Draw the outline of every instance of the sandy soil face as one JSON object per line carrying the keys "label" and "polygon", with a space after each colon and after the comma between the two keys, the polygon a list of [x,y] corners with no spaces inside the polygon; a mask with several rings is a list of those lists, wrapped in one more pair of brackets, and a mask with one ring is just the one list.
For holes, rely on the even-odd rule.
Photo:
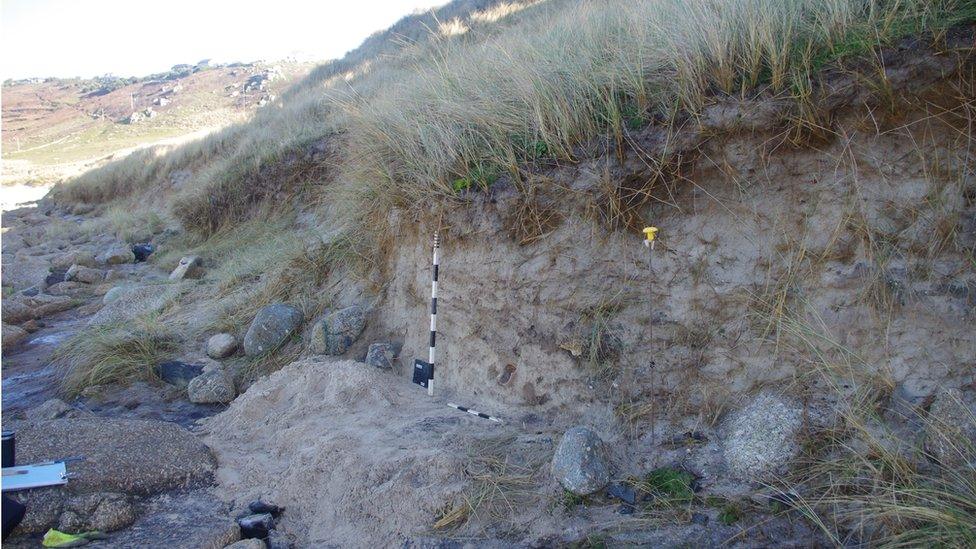
{"label": "sandy soil face", "polygon": [[490,434],[504,428],[477,418],[467,419],[438,400],[430,400],[422,389],[357,362],[310,359],[294,363],[251,386],[226,412],[206,422],[206,441],[215,451],[221,463],[218,481],[225,496],[242,500],[265,497],[287,508],[283,528],[306,546],[333,544],[340,546],[392,546],[427,530],[445,503],[457,496],[463,487],[464,442],[471,436]]}

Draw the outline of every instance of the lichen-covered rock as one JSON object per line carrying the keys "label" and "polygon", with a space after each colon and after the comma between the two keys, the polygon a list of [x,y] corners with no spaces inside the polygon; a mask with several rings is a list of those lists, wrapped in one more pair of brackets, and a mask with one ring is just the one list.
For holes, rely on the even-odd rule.
{"label": "lichen-covered rock", "polygon": [[339,355],[345,352],[359,336],[365,327],[366,317],[364,309],[356,304],[330,313],[317,323],[313,330],[311,341],[312,351],[318,354]]}
{"label": "lichen-covered rock", "polygon": [[237,340],[232,334],[226,333],[212,335],[208,340],[207,345],[207,355],[212,358],[217,359],[225,358],[232,355],[237,350]]}
{"label": "lichen-covered rock", "polygon": [[739,478],[759,480],[779,472],[800,451],[797,436],[802,426],[803,411],[800,406],[784,398],[767,393],[760,395],[748,405],[733,415],[727,427],[727,435],[723,443],[725,460],[731,472]]}
{"label": "lichen-covered rock", "polygon": [[51,420],[69,417],[67,418],[83,417],[92,413],[69,406],[70,405],[57,398],[53,398],[46,401],[40,405],[27,411],[26,414],[27,419],[32,421]]}
{"label": "lichen-covered rock", "polygon": [[21,299],[13,297],[8,297],[3,299],[0,305],[2,308],[2,319],[4,323],[18,324],[33,318],[31,308]]}
{"label": "lichen-covered rock", "polygon": [[122,286],[115,286],[108,290],[104,295],[102,299],[102,303],[106,305],[115,301],[125,294],[126,288]]}
{"label": "lichen-covered rock", "polygon": [[3,299],[2,305],[4,322],[15,324],[19,324],[28,320],[41,318],[76,307],[80,302],[67,296],[60,296],[45,294],[39,294],[28,296],[19,294]]}
{"label": "lichen-covered rock", "polygon": [[103,281],[105,273],[101,270],[76,264],[74,264],[65,272],[65,281],[74,281],[89,284],[96,284]]}
{"label": "lichen-covered rock", "polygon": [[610,474],[607,453],[603,442],[595,432],[583,426],[576,426],[565,432],[554,454],[551,469],[553,476],[567,490],[577,495],[589,495],[603,488],[609,482]]}
{"label": "lichen-covered rock", "polygon": [[945,466],[954,468],[976,463],[976,396],[964,393],[958,389],[947,389],[938,393],[930,408],[929,414],[925,423],[926,448],[931,455]]}
{"label": "lichen-covered rock", "polygon": [[126,287],[108,303],[89,319],[88,325],[113,324],[126,322],[144,315],[160,312],[171,300],[176,298],[180,291],[180,286],[176,284],[155,284],[144,286]]}
{"label": "lichen-covered rock", "polygon": [[99,262],[109,265],[113,265],[131,263],[135,262],[135,256],[130,248],[123,243],[117,242],[108,247],[98,258]]}
{"label": "lichen-covered rock", "polygon": [[303,319],[303,314],[295,307],[282,303],[276,303],[263,308],[258,312],[245,335],[244,342],[245,355],[252,356],[262,355],[275,349],[284,343],[287,338],[299,328]]}
{"label": "lichen-covered rock", "polygon": [[[72,499],[91,493],[108,493],[142,496],[180,488],[191,488],[211,483],[216,464],[211,452],[195,435],[172,423],[147,420],[128,420],[93,417],[24,422],[17,429],[17,458],[20,463],[33,463],[78,455],[85,456],[84,460],[70,463],[69,470],[77,475],[67,485],[12,493],[13,497],[30,509],[17,531],[27,534],[38,533],[59,525],[64,511],[80,507],[88,508],[89,500]],[[97,519],[109,525],[122,524],[125,511],[113,495],[95,499],[95,512],[102,506],[102,514]],[[87,518],[66,516],[65,521]]]}
{"label": "lichen-covered rock", "polygon": [[169,276],[169,280],[180,280],[188,278],[199,278],[203,276],[203,270],[201,257],[195,256],[187,256],[182,258],[177,266]]}
{"label": "lichen-covered rock", "polygon": [[191,402],[204,404],[227,403],[232,401],[236,395],[236,391],[233,379],[226,371],[220,368],[216,368],[204,372],[190,381],[186,391]]}
{"label": "lichen-covered rock", "polygon": [[106,493],[90,493],[69,498],[65,503],[64,510],[59,518],[58,529],[67,532],[97,531],[108,532],[120,529],[128,526],[136,520],[136,511],[128,497],[119,493],[108,492]]}
{"label": "lichen-covered rock", "polygon": [[87,250],[73,250],[61,254],[55,257],[51,262],[51,268],[54,270],[67,270],[73,265],[78,265],[88,267],[94,267],[96,260],[94,253]]}
{"label": "lichen-covered rock", "polygon": [[21,341],[28,335],[28,332],[20,327],[3,323],[0,329],[2,332],[2,349],[5,350],[12,348]]}
{"label": "lichen-covered rock", "polygon": [[392,369],[393,365],[393,360],[396,355],[394,347],[391,343],[375,343],[370,345],[365,360],[366,364],[383,369]]}

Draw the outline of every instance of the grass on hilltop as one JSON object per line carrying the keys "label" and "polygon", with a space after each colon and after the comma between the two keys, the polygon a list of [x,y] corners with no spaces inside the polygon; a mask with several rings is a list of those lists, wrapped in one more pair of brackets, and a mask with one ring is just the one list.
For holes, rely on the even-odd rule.
{"label": "grass on hilltop", "polygon": [[[288,203],[290,199],[340,201],[339,212],[354,220],[371,219],[390,208],[455,194],[459,189],[489,186],[502,175],[520,179],[522,166],[541,157],[571,162],[579,159],[593,138],[602,135],[620,147],[629,129],[682,113],[696,114],[711,95],[765,91],[807,101],[817,72],[829,61],[864,53],[913,32],[937,34],[950,26],[976,19],[976,7],[962,0],[838,0],[815,3],[801,0],[601,2],[566,1],[506,4],[442,21],[412,41],[403,38],[396,48],[373,46],[382,56],[360,51],[350,62],[326,64],[285,94],[284,99],[258,112],[253,120],[172,150],[148,150],[85,174],[59,191],[63,199],[100,203],[150,189],[167,189],[169,176],[178,169],[192,170],[190,181],[171,191],[175,216],[187,228],[207,235],[248,218],[262,202]],[[306,154],[311,142],[331,142],[337,161],[310,161]],[[341,193],[321,185],[339,183]]]}

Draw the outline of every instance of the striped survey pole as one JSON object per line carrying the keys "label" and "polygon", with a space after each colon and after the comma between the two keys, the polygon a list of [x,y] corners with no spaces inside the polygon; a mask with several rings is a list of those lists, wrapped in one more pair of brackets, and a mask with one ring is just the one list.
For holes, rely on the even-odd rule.
{"label": "striped survey pole", "polygon": [[503,423],[502,420],[496,417],[473,410],[466,407],[451,403],[446,404],[450,407],[469,414],[498,423]]}
{"label": "striped survey pole", "polygon": [[432,284],[429,349],[429,376],[427,386],[428,395],[433,397],[433,380],[434,376],[436,352],[437,312],[437,294],[439,263],[439,233],[435,230],[433,238]]}
{"label": "striped survey pole", "polygon": [[433,386],[434,368],[436,356],[436,338],[437,324],[436,320],[437,304],[437,293],[439,262],[439,234],[435,231],[433,238],[432,287],[429,346],[429,360],[426,362],[420,359],[416,359],[414,364],[413,383],[426,387],[429,395],[433,396]]}

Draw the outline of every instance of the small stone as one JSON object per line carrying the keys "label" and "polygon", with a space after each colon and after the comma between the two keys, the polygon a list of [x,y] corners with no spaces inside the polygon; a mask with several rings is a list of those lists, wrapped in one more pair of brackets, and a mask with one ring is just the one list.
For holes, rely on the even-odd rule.
{"label": "small stone", "polygon": [[366,320],[364,309],[356,304],[333,312],[325,316],[322,320],[318,322],[313,331],[311,345],[312,351],[318,354],[337,355],[343,354],[359,336],[364,329]]}
{"label": "small stone", "polygon": [[37,295],[41,292],[41,288],[38,286],[32,286],[32,287],[22,290],[20,294],[28,297],[32,297]]}
{"label": "small stone", "polygon": [[177,266],[169,276],[169,280],[180,280],[190,278],[199,278],[203,277],[202,259],[198,256],[188,256],[182,258]]}
{"label": "small stone", "polygon": [[761,479],[769,475],[778,473],[799,451],[797,436],[802,426],[803,409],[791,402],[780,397],[767,393],[759,396],[751,403],[733,415],[727,430],[728,435],[724,441],[724,457],[732,473],[740,478],[751,479]]}
{"label": "small stone", "polygon": [[104,272],[100,270],[79,265],[72,265],[67,271],[65,275],[65,280],[79,282],[87,284],[96,284],[102,282],[104,279]]}
{"label": "small stone", "polygon": [[131,249],[136,262],[142,262],[146,261],[151,254],[156,250],[154,245],[147,243],[134,245]]}
{"label": "small stone", "polygon": [[391,343],[375,343],[370,345],[365,360],[366,364],[379,368],[388,370],[393,368],[393,361],[395,357],[394,348]]}
{"label": "small stone", "polygon": [[269,534],[268,538],[264,540],[267,546],[267,549],[290,549],[294,546],[284,534],[277,530],[272,530]]}
{"label": "small stone", "polygon": [[260,500],[256,500],[249,503],[248,508],[252,514],[270,514],[274,517],[278,517],[284,510],[283,508],[277,505]]}
{"label": "small stone", "polygon": [[192,380],[203,373],[203,367],[200,365],[186,363],[178,361],[167,361],[158,365],[156,369],[156,375],[166,383],[182,388],[187,386]]}
{"label": "small stone", "polygon": [[192,379],[187,386],[188,399],[193,403],[210,404],[218,403],[222,404],[230,402],[235,398],[236,394],[233,378],[223,369],[211,369]]}
{"label": "small stone", "polygon": [[287,338],[299,328],[303,319],[303,313],[293,306],[282,303],[276,303],[263,308],[258,312],[247,331],[243,342],[245,354],[249,356],[258,356],[273,351],[283,344]]}
{"label": "small stone", "polygon": [[8,350],[14,347],[28,335],[28,332],[20,327],[13,325],[2,323],[0,330],[2,330],[2,350]]}
{"label": "small stone", "polygon": [[52,269],[50,273],[46,276],[44,280],[44,284],[48,286],[54,285],[65,281],[66,279],[67,269]]}
{"label": "small stone", "polygon": [[129,247],[121,243],[117,242],[104,251],[98,258],[99,262],[109,265],[113,265],[131,263],[135,262],[135,256]]}
{"label": "small stone", "polygon": [[46,325],[41,321],[31,319],[25,322],[20,327],[25,330],[29,333],[34,333]]}
{"label": "small stone", "polygon": [[636,492],[632,487],[626,484],[618,482],[614,482],[609,485],[608,490],[608,495],[617,498],[626,503],[632,505],[636,503]]}
{"label": "small stone", "polygon": [[226,333],[212,335],[208,340],[207,345],[207,355],[212,358],[217,359],[225,358],[232,355],[237,350],[237,343],[236,339],[232,334]]}
{"label": "small stone", "polygon": [[566,430],[555,452],[551,469],[554,476],[565,489],[577,495],[584,496],[596,492],[606,486],[610,476],[606,450],[602,441],[596,433],[582,425]]}
{"label": "small stone", "polygon": [[238,519],[238,523],[241,529],[241,534],[243,538],[248,539],[253,538],[260,539],[264,539],[268,537],[270,531],[275,528],[274,520],[271,514],[266,513],[254,514]]}

